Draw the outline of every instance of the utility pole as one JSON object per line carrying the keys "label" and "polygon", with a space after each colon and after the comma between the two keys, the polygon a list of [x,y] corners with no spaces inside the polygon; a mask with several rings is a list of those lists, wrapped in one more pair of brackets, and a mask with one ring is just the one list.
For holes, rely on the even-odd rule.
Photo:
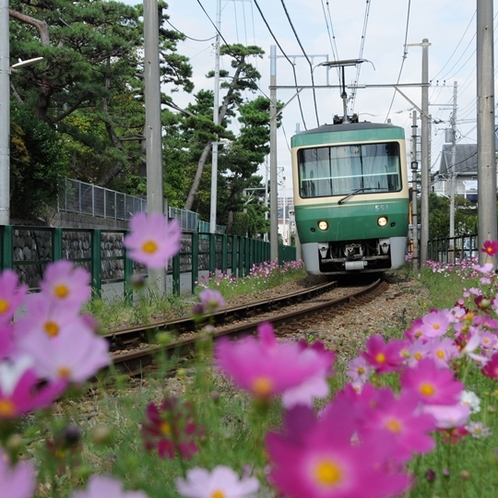
{"label": "utility pole", "polygon": [[[215,125],[219,125],[219,91],[220,69],[220,43],[221,21],[221,0],[218,0],[217,5],[217,31],[215,41],[215,63],[214,86],[213,120]],[[216,233],[217,204],[217,184],[218,162],[218,136],[212,144],[212,161],[211,184],[210,215],[210,233]]]}
{"label": "utility pole", "polygon": [[9,4],[8,0],[0,0],[0,225],[9,225],[10,221],[10,57],[9,34]]}
{"label": "utility pole", "polygon": [[422,66],[421,117],[421,236],[420,259],[420,265],[423,265],[428,258],[429,224],[429,189],[430,171],[428,129],[428,117],[429,109],[428,92],[429,88],[428,65],[428,47],[431,45],[425,37],[422,41]]}
{"label": "utility pole", "polygon": [[417,113],[414,109],[412,113],[412,159],[411,163],[412,177],[412,221],[413,253],[413,265],[414,269],[418,269],[420,260],[419,256],[418,229],[418,208],[417,204],[418,200],[418,183],[417,174],[418,170],[417,151],[417,141],[418,137],[417,124]]}
{"label": "utility pole", "polygon": [[271,44],[270,49],[270,257],[272,261],[278,260],[278,232],[277,177],[277,145],[276,141],[277,137],[277,106],[276,83],[276,46]]}
{"label": "utility pole", "polygon": [[453,110],[451,118],[451,139],[452,147],[450,181],[450,232],[449,230],[450,242],[449,248],[450,250],[450,263],[455,263],[455,247],[454,243],[455,231],[455,206],[456,184],[457,177],[456,170],[456,125],[457,103],[457,81],[454,82],[453,103]]}
{"label": "utility pole", "polygon": [[[493,41],[494,37],[493,14],[493,0],[477,0],[477,142],[478,180],[478,243],[481,248],[485,240],[497,240],[496,188],[497,184],[496,176],[497,172],[495,150],[495,134],[494,125],[495,115],[494,92],[494,60]],[[484,264],[487,257],[485,253],[480,252],[480,263]]]}
{"label": "utility pole", "polygon": [[[157,0],[144,0],[144,75],[146,120],[145,131],[146,153],[147,195],[147,213],[156,212],[164,213],[163,173],[162,162],[162,139],[161,116],[160,80],[159,69],[159,16]],[[150,284],[160,295],[166,291],[166,279],[165,270],[148,270]]]}

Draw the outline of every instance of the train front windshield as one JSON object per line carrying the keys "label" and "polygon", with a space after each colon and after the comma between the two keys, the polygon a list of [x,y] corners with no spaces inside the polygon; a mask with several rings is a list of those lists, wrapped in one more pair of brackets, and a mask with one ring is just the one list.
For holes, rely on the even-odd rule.
{"label": "train front windshield", "polygon": [[398,142],[390,142],[388,143],[330,146],[300,149],[297,154],[300,192],[301,198],[309,198],[345,195],[358,191],[363,194],[400,191],[402,187],[401,182],[400,150]]}

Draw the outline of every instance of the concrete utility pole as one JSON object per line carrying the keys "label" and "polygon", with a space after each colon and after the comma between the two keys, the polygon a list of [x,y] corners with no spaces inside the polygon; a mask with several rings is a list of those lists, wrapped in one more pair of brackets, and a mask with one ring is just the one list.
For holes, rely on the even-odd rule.
{"label": "concrete utility pole", "polygon": [[428,39],[423,39],[421,44],[422,48],[422,65],[421,118],[421,219],[420,264],[421,266],[428,258],[429,224],[429,191],[430,171],[428,130],[429,102],[428,98],[429,82],[428,48],[430,45]]}
{"label": "concrete utility pole", "polygon": [[272,261],[278,260],[278,227],[277,170],[277,147],[276,143],[277,135],[277,106],[276,83],[276,46],[271,44],[270,49],[270,257]]}
{"label": "concrete utility pole", "polygon": [[412,113],[412,159],[411,163],[412,177],[412,221],[413,253],[413,265],[414,269],[419,268],[419,248],[418,237],[419,239],[418,230],[418,208],[417,204],[418,200],[418,185],[417,174],[418,170],[417,151],[417,141],[418,137],[417,124],[417,113],[414,109]]}
{"label": "concrete utility pole", "polygon": [[450,183],[450,227],[449,231],[450,241],[450,264],[455,262],[454,244],[455,230],[455,206],[456,184],[457,177],[456,166],[456,126],[457,104],[457,81],[454,82],[453,103],[453,110],[451,118],[451,135],[452,151],[451,160]]}
{"label": "concrete utility pole", "polygon": [[[145,131],[146,153],[147,195],[147,213],[156,212],[164,213],[163,173],[162,162],[162,139],[161,116],[160,80],[159,69],[159,23],[158,4],[157,0],[144,0],[144,74],[146,122]],[[149,270],[149,283],[160,295],[166,291],[166,279],[165,270]]]}
{"label": "concrete utility pole", "polygon": [[[213,121],[215,125],[219,125],[219,96],[220,64],[220,43],[221,21],[221,0],[218,0],[217,5],[217,32],[215,40],[215,62],[214,85]],[[212,144],[212,158],[211,187],[210,212],[210,233],[216,233],[217,204],[217,184],[218,162],[218,147],[219,143],[216,139]]]}
{"label": "concrete utility pole", "polygon": [[[495,116],[494,89],[494,56],[493,41],[494,37],[493,14],[493,0],[477,0],[477,99],[478,103],[477,118],[477,150],[478,172],[478,247],[482,247],[485,240],[497,240],[496,190],[497,182],[496,177],[497,169],[496,165],[494,120]],[[486,257],[485,253],[479,252],[480,263],[484,264]]]}
{"label": "concrete utility pole", "polygon": [[0,0],[0,225],[9,225],[10,221],[10,114],[10,57],[9,34],[9,4],[8,0]]}

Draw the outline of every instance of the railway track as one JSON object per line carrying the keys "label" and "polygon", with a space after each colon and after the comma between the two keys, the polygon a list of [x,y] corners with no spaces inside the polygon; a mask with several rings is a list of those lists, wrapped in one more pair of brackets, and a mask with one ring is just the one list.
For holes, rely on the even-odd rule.
{"label": "railway track", "polygon": [[[318,313],[321,319],[333,319],[334,315],[345,308],[358,307],[384,292],[388,287],[388,283],[380,278],[366,285],[347,287],[338,287],[336,282],[329,282],[266,301],[258,301],[247,305],[224,309],[213,315],[210,322],[215,327],[209,335],[215,341],[221,337],[241,337],[255,332],[262,322],[271,322],[277,335],[282,336],[295,332],[297,328],[305,329],[312,326],[314,318]],[[145,327],[138,327],[120,330],[104,335],[110,344],[114,367],[117,371],[131,376],[141,374],[154,367],[154,358],[159,354],[173,364],[180,365],[193,356],[196,346],[205,333],[191,317],[152,324]],[[166,331],[171,340],[166,345],[161,339]]]}

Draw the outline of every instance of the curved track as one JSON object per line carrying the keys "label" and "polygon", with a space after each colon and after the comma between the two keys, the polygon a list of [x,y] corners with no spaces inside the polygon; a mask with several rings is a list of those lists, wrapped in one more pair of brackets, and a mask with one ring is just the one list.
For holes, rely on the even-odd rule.
{"label": "curved track", "polygon": [[[300,328],[312,327],[313,315],[319,313],[321,319],[331,317],[345,307],[358,307],[384,292],[389,285],[383,280],[379,279],[366,285],[350,287],[337,287],[337,282],[329,282],[271,300],[254,302],[249,305],[224,309],[212,316],[211,323],[216,327],[209,335],[215,341],[221,337],[239,337],[254,333],[259,325],[264,322],[271,322],[277,335],[283,336]],[[154,357],[159,353],[165,358],[179,360],[192,357],[196,345],[205,334],[192,318],[157,323],[144,327],[119,330],[104,336],[110,341],[114,365],[118,371],[130,375],[141,374],[153,364]],[[175,332],[177,337],[164,346],[158,343],[158,335],[162,332]]]}

